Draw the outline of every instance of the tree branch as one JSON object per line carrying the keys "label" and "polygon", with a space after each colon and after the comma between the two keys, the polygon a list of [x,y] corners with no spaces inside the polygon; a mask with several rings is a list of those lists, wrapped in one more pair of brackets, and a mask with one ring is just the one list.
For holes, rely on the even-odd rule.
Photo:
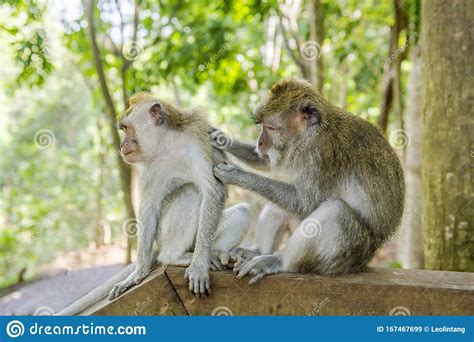
{"label": "tree branch", "polygon": [[[83,4],[85,11],[89,29],[89,37],[95,65],[96,71],[98,75],[99,82],[102,94],[106,104],[113,141],[114,146],[120,146],[120,138],[116,129],[117,117],[116,111],[108,86],[96,38],[96,30],[94,16],[95,0],[84,0]],[[135,216],[131,198],[130,186],[131,182],[131,172],[130,168],[122,163],[121,156],[117,152],[116,159],[120,172],[121,185],[124,196],[124,201],[127,218],[134,218]],[[129,236],[128,241],[126,260],[128,264],[131,260],[131,249],[130,247],[132,243]]]}
{"label": "tree branch", "polygon": [[296,55],[289,45],[289,43],[285,26],[283,22],[284,15],[278,7],[276,10],[279,18],[279,22],[282,33],[283,39],[285,45],[285,49],[290,57],[299,68],[302,75],[306,78],[306,67],[302,61],[301,61],[300,57]]}
{"label": "tree branch", "polygon": [[[394,82],[398,82],[400,73],[400,66],[405,55],[399,50],[400,49],[398,42],[401,31],[407,27],[408,20],[406,12],[403,7],[403,0],[393,0],[394,16],[395,21],[393,26],[391,28],[391,35],[388,62],[389,61],[387,70],[384,77],[384,81],[380,111],[379,117],[377,119],[377,123],[381,129],[385,132],[387,129],[389,118],[389,114],[393,104],[396,88],[398,85]],[[398,98],[401,94],[397,94]]]}

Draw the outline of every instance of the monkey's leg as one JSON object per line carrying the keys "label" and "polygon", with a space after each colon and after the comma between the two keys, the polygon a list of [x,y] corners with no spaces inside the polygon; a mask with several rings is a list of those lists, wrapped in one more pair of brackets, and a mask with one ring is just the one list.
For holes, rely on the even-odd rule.
{"label": "monkey's leg", "polygon": [[250,222],[250,205],[246,203],[240,203],[224,210],[221,219],[218,230],[218,235],[213,245],[213,249],[226,252],[239,245],[243,240],[248,230]]}
{"label": "monkey's leg", "polygon": [[256,235],[257,243],[257,249],[252,249],[237,247],[231,249],[230,253],[223,253],[220,257],[220,262],[225,266],[229,268],[233,268],[237,265],[243,262],[248,261],[261,254],[271,254],[279,245],[287,224],[290,219],[290,214],[273,203],[270,202],[265,205],[260,214],[258,219]]}
{"label": "monkey's leg", "polygon": [[[211,250],[210,255],[210,267],[211,271],[225,270],[224,266],[219,259],[222,254],[223,253],[217,250]],[[173,261],[169,262],[168,265],[179,266],[181,266],[186,267],[190,265],[193,257],[193,252],[187,252],[177,258]]]}
{"label": "monkey's leg", "polygon": [[159,215],[152,203],[142,203],[140,209],[138,217],[138,221],[140,224],[138,225],[137,248],[137,258],[133,272],[124,280],[115,285],[110,292],[109,299],[113,299],[119,296],[123,292],[129,288],[140,283],[150,272],[154,260],[152,260],[153,255],[152,251],[157,232],[158,215]]}
{"label": "monkey's leg", "polygon": [[[222,218],[216,232],[218,235],[214,243],[210,253],[210,268],[212,271],[223,270],[224,267],[219,259],[220,252],[228,252],[234,247],[241,243],[246,234],[247,233],[250,221],[250,205],[243,203],[241,203],[224,210],[222,214]],[[168,262],[169,265],[182,266],[190,266],[193,256],[193,252],[187,252],[176,258],[172,261]]]}
{"label": "monkey's leg", "polygon": [[275,251],[278,247],[281,241],[287,223],[290,217],[290,214],[273,203],[269,202],[264,207],[259,216],[256,235],[258,250],[261,254],[269,254]]}
{"label": "monkey's leg", "polygon": [[245,203],[241,203],[224,210],[217,232],[219,233],[213,245],[213,252],[211,253],[210,264],[211,271],[222,270],[228,266],[231,259],[231,251],[242,242],[248,230],[250,222],[250,205]]}
{"label": "monkey's leg", "polygon": [[287,246],[280,252],[269,255],[259,256],[242,265],[238,265],[237,271],[239,279],[248,274],[254,276],[249,283],[253,284],[267,274],[283,272],[298,272],[303,271],[321,274],[338,274],[359,271],[371,258],[375,250],[367,229],[360,220],[357,214],[346,202],[337,199],[325,201],[301,223],[288,242]]}
{"label": "monkey's leg", "polygon": [[211,249],[212,243],[216,237],[215,233],[218,227],[222,215],[225,199],[227,194],[224,186],[215,179],[212,179],[213,184],[207,184],[205,188],[207,192],[203,192],[201,202],[199,220],[193,257],[191,264],[186,270],[185,277],[189,282],[189,290],[194,293],[200,295],[205,295],[206,291],[210,293],[209,262],[211,255]]}

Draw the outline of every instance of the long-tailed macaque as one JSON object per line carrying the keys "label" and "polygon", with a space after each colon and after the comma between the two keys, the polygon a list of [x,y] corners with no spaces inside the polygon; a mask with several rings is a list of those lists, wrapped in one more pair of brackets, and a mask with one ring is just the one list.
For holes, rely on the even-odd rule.
{"label": "long-tailed macaque", "polygon": [[262,125],[257,147],[235,141],[224,149],[252,166],[262,168],[269,166],[278,179],[270,179],[243,169],[233,163],[221,163],[214,168],[214,174],[224,183],[236,185],[257,192],[289,214],[302,221],[283,249],[269,254],[255,256],[255,252],[239,249],[232,255],[225,255],[221,260],[224,264],[233,259],[238,259],[233,267],[239,278],[249,274],[253,276],[250,283],[254,283],[267,274],[282,272],[312,272],[329,275],[356,272],[360,271],[372,257],[377,248],[393,235],[400,222],[403,210],[404,192],[403,172],[398,158],[381,132],[372,124],[329,103],[308,82],[290,79],[278,82],[272,86],[268,95],[256,109],[254,114],[257,124]]}
{"label": "long-tailed macaque", "polygon": [[[196,294],[203,295],[210,291],[209,276],[209,269],[224,269],[218,258],[219,251],[228,251],[239,244],[248,230],[250,211],[248,204],[239,204],[224,210],[224,203],[227,196],[226,186],[213,176],[213,166],[224,158],[223,152],[212,148],[211,141],[208,135],[209,125],[205,117],[196,111],[183,111],[146,93],[140,93],[131,98],[129,108],[120,122],[120,128],[126,133],[121,145],[121,154],[125,162],[136,165],[139,173],[138,177],[140,194],[140,200],[138,216],[137,261],[103,285],[58,314],[74,314],[103,298],[109,293],[109,298],[113,299],[129,288],[141,282],[149,273],[155,261],[170,265],[187,266],[186,276],[189,281],[189,289]],[[156,241],[156,250],[152,247]]]}

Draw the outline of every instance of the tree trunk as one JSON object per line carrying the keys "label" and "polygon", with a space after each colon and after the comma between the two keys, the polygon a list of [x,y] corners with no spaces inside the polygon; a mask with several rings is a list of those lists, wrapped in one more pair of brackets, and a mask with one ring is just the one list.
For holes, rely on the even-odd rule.
{"label": "tree trunk", "polygon": [[472,167],[474,141],[472,118],[474,107],[474,64],[472,58],[474,54],[474,40],[472,34],[474,19],[474,0],[422,0],[422,49],[424,96],[423,118],[424,132],[423,152],[424,216],[426,241],[425,248],[425,267],[431,269],[474,272],[474,241],[472,211],[473,190]]}
{"label": "tree trunk", "polygon": [[[310,36],[310,40],[316,42],[319,49],[323,49],[322,48],[324,41],[324,14],[322,9],[321,0],[310,0],[308,4],[309,8],[309,16]],[[324,76],[324,69],[323,56],[322,51],[318,51],[317,56],[314,61],[310,60],[311,79],[312,83],[316,85],[316,87],[321,95],[323,94]]]}
{"label": "tree trunk", "polygon": [[394,16],[394,23],[391,29],[390,44],[388,57],[384,65],[385,73],[383,79],[383,87],[380,111],[377,121],[378,126],[385,132],[387,130],[389,115],[391,109],[395,98],[394,98],[399,80],[400,70],[401,63],[405,57],[405,51],[399,47],[399,42],[400,32],[407,27],[408,20],[406,12],[404,8],[404,0],[393,0]]}
{"label": "tree trunk", "polygon": [[96,220],[94,242],[95,240],[95,246],[98,247],[104,245],[104,241],[105,235],[104,231],[103,206],[104,177],[105,157],[105,143],[103,138],[103,134],[102,130],[103,126],[100,117],[97,118],[98,150],[98,159],[99,163],[98,168],[97,195],[96,201]]}
{"label": "tree trunk", "polygon": [[[114,146],[120,146],[120,138],[116,128],[117,120],[117,116],[114,104],[108,88],[105,74],[101,59],[100,52],[96,39],[96,35],[94,13],[95,1],[91,0],[86,0],[84,4],[89,30],[89,37],[95,65],[100,85],[101,90],[108,112],[108,118],[111,129]],[[121,183],[126,214],[126,221],[135,217],[131,197],[130,187],[131,179],[131,168],[124,164],[119,153],[116,153],[116,158],[119,170],[120,170]],[[127,248],[126,263],[131,262],[131,252],[130,247]],[[132,245],[132,239],[128,236],[128,246]]]}
{"label": "tree trunk", "polygon": [[424,244],[423,225],[423,200],[422,167],[422,134],[423,120],[422,116],[423,112],[422,99],[422,77],[420,47],[416,46],[413,50],[410,57],[413,63],[413,67],[408,79],[408,103],[405,120],[405,127],[406,133],[410,140],[406,148],[405,163],[406,197],[404,215],[400,231],[399,252],[403,268],[407,268],[422,269],[424,265],[424,255],[423,248]]}

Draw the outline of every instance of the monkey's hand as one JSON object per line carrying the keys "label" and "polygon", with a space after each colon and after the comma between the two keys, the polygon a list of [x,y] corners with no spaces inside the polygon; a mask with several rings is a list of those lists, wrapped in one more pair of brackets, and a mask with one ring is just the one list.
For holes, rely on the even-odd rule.
{"label": "monkey's hand", "polygon": [[189,290],[196,295],[205,296],[207,292],[209,294],[211,293],[210,286],[209,270],[209,266],[199,266],[192,264],[186,269],[185,275],[185,279],[189,281]]}
{"label": "monkey's hand", "polygon": [[233,140],[231,136],[231,135],[225,133],[217,128],[211,127],[209,131],[212,146],[218,149],[222,150],[226,150],[231,145]]}
{"label": "monkey's hand", "polygon": [[234,273],[236,273],[238,280],[249,274],[253,276],[250,281],[248,285],[252,285],[262,278],[266,275],[278,273],[282,271],[282,260],[280,255],[276,254],[269,255],[258,256],[247,262],[239,263],[234,266]]}
{"label": "monkey's hand", "polygon": [[237,185],[242,177],[245,175],[245,171],[241,168],[235,164],[227,162],[223,162],[218,164],[214,167],[214,174],[218,179],[224,183]]}
{"label": "monkey's hand", "polygon": [[147,276],[146,272],[135,269],[126,279],[116,284],[112,289],[109,294],[109,299],[111,300],[121,295],[121,293],[122,293],[129,288],[138,284]]}

